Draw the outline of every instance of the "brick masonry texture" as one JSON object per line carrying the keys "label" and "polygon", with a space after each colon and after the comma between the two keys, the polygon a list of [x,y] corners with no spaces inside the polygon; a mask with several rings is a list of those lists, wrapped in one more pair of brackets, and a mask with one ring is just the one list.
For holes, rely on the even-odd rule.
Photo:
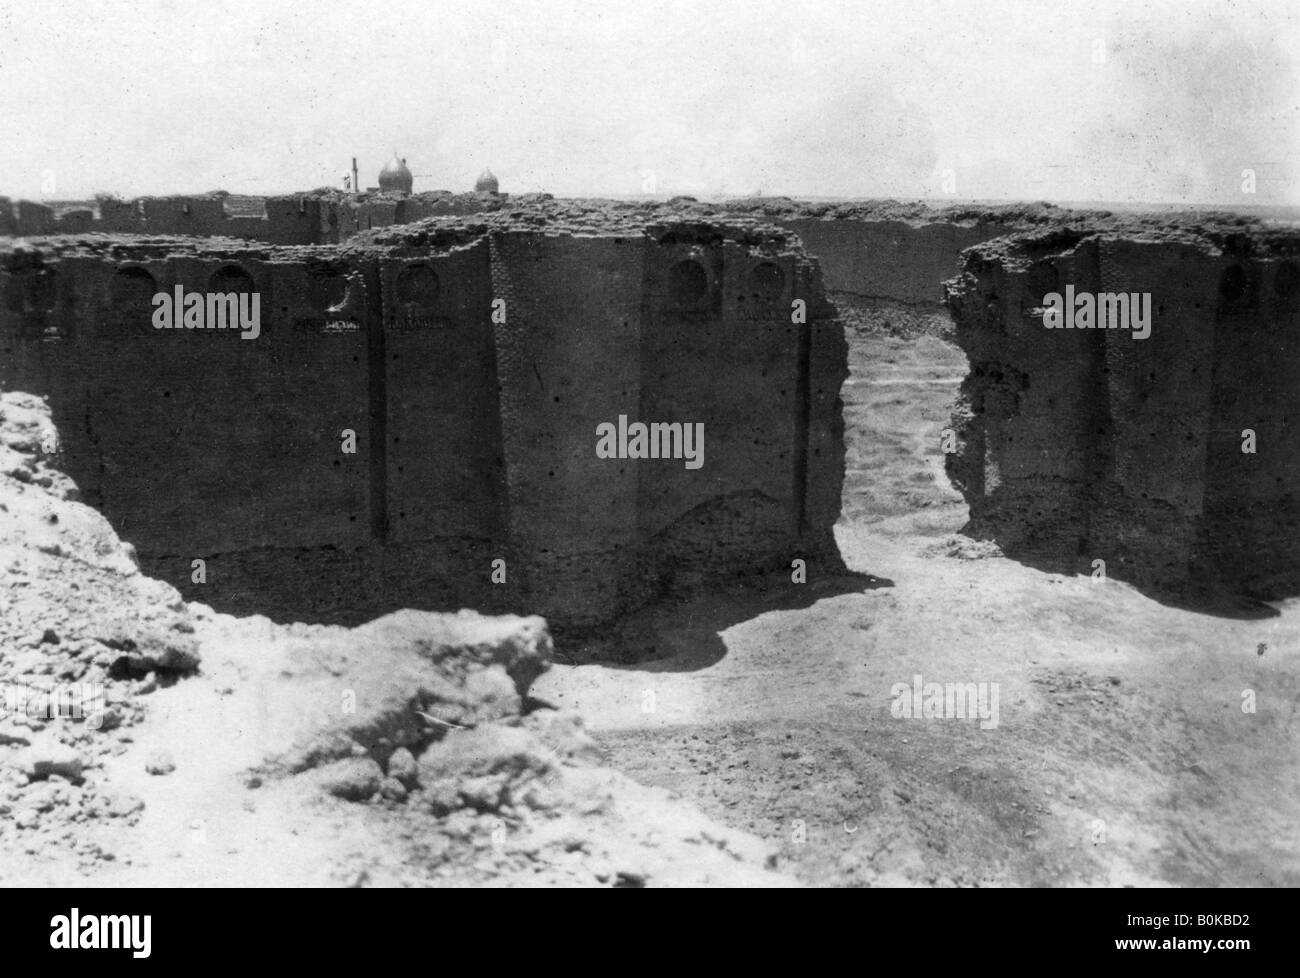
{"label": "brick masonry texture", "polygon": [[[514,202],[510,209],[396,225],[355,235],[344,245],[280,245],[232,240],[94,233],[0,240],[0,387],[48,396],[61,434],[59,462],[137,551],[144,568],[194,599],[234,613],[353,623],[396,608],[514,610],[546,614],[559,628],[593,628],[677,585],[786,568],[798,556],[816,573],[843,570],[830,530],[838,516],[844,460],[838,390],[847,370],[843,331],[823,291],[819,270],[788,231],[751,217],[685,219],[671,208],[622,212],[564,202]],[[180,285],[190,292],[254,290],[260,297],[261,334],[246,341],[234,330],[154,329],[150,297]],[[603,459],[596,457],[596,426],[619,418],[705,425],[705,466],[689,471],[680,459]],[[191,560],[205,560],[207,583],[191,583]],[[507,583],[491,583],[492,560],[505,559]],[[356,454],[341,452],[343,430],[356,432]],[[806,323],[791,322],[794,299],[806,303]]]}

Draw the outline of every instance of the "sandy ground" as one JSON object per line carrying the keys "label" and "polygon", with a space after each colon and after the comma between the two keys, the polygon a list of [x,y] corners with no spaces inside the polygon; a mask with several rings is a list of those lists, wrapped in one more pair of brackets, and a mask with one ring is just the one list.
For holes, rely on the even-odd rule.
{"label": "sandy ground", "polygon": [[[14,761],[54,731],[86,759],[85,779],[33,780],[0,763],[0,885],[707,885],[1220,885],[1300,885],[1300,786],[1298,782],[1300,598],[1267,617],[1227,617],[1165,606],[1124,584],[1041,573],[960,535],[966,508],[943,474],[940,433],[966,365],[959,350],[933,335],[891,337],[853,323],[852,376],[844,391],[848,455],[839,543],[852,574],[826,577],[814,563],[802,585],[781,576],[764,591],[728,589],[640,612],[604,644],[636,665],[557,665],[533,684],[534,698],[581,713],[605,765],[556,768],[564,803],[543,814],[522,805],[440,816],[417,798],[359,803],[324,796],[300,776],[250,789],[245,776],[273,744],[291,741],[291,720],[319,708],[288,656],[294,642],[323,634],[321,628],[217,615],[134,573],[104,520],[33,488],[11,493],[0,517],[16,528],[0,548],[0,564],[9,578],[5,675],[88,678],[121,653],[102,647],[96,617],[147,598],[160,628],[174,616],[204,651],[201,673],[171,683],[138,676],[109,683],[121,726],[97,733],[0,723],[0,759]],[[919,683],[985,684],[984,717],[895,716],[895,684],[909,689]],[[386,689],[385,666],[340,672],[340,683]],[[149,773],[159,753],[175,761],[169,774]],[[558,648],[556,659],[579,659],[583,650]]]}
{"label": "sandy ground", "polygon": [[[635,666],[557,665],[534,688],[539,698],[580,711],[613,765],[641,782],[677,791],[724,824],[754,833],[779,847],[781,868],[814,885],[1294,886],[1300,884],[1300,601],[1287,602],[1268,618],[1227,617],[1166,606],[1122,583],[1042,573],[959,536],[967,511],[943,475],[940,434],[966,363],[959,349],[931,335],[905,340],[870,334],[852,341],[852,376],[844,391],[849,453],[839,544],[855,576],[781,585],[771,590],[703,598],[644,614],[636,623],[656,657]],[[894,684],[911,687],[917,674],[923,683],[997,684],[998,725],[971,718],[893,716]]]}
{"label": "sandy ground", "polygon": [[790,886],[796,881],[773,870],[770,846],[753,836],[721,825],[661,788],[641,786],[599,762],[599,752],[572,713],[541,708],[527,698],[528,686],[553,655],[543,619],[403,610],[353,629],[222,615],[141,574],[131,552],[102,515],[75,500],[75,489],[38,447],[57,443],[47,404],[21,391],[0,395],[0,886],[521,886],[525,887]]}

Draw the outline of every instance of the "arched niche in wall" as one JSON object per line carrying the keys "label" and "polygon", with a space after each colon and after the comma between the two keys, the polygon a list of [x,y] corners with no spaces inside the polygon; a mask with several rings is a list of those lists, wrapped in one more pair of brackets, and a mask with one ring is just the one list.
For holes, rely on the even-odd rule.
{"label": "arched niche in wall", "polygon": [[150,332],[154,310],[153,298],[159,290],[155,278],[146,268],[138,266],[126,266],[115,271],[109,283],[110,314],[103,320],[98,335],[116,337],[128,332]]}
{"label": "arched niche in wall", "polygon": [[[1027,272],[1025,282],[1025,293],[1022,299],[1022,312],[1042,307],[1046,296],[1053,293],[1059,295],[1063,294],[1060,272],[1054,263],[1047,261],[1039,261],[1032,265]],[[1072,311],[1067,311],[1066,316],[1071,315]]]}
{"label": "arched niche in wall", "polygon": [[1220,310],[1233,312],[1242,310],[1250,304],[1250,279],[1245,269],[1240,265],[1235,264],[1228,267],[1220,277],[1219,290]]}
{"label": "arched niche in wall", "polygon": [[667,284],[667,297],[670,306],[682,311],[696,311],[708,306],[710,285],[708,273],[700,262],[693,259],[685,259],[676,262],[668,269]]}
{"label": "arched niche in wall", "polygon": [[739,297],[752,303],[766,305],[781,299],[785,286],[785,274],[779,266],[772,262],[761,262],[750,269],[747,278],[747,294]]}
{"label": "arched niche in wall", "polygon": [[110,284],[110,301],[115,310],[122,310],[128,307],[148,309],[152,308],[152,300],[158,289],[153,275],[145,268],[138,266],[129,266],[116,270]]}
{"label": "arched niche in wall", "polygon": [[395,285],[395,296],[398,304],[402,311],[410,313],[427,313],[432,311],[438,299],[440,288],[438,276],[428,264],[414,264],[403,268],[398,274]]}
{"label": "arched niche in wall", "polygon": [[313,308],[323,313],[335,312],[341,309],[348,301],[348,279],[341,271],[327,268],[311,269],[308,281],[309,300]]}
{"label": "arched niche in wall", "polygon": [[208,285],[208,292],[246,294],[251,294],[257,291],[255,283],[251,275],[238,265],[231,264],[220,267],[210,278]]}

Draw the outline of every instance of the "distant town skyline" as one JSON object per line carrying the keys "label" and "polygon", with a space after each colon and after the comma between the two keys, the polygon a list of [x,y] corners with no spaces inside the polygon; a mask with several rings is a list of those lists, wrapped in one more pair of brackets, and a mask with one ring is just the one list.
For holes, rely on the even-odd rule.
{"label": "distant town skyline", "polygon": [[382,6],[223,1],[200,6],[172,2],[8,5],[0,9],[0,31],[10,41],[0,59],[0,115],[8,124],[0,149],[0,194],[36,200],[223,191],[259,195],[342,185],[356,155],[363,190],[395,152],[409,162],[416,190],[468,191],[489,166],[509,194],[543,190],[560,196],[637,195],[870,197],[1300,205],[1300,10],[1284,0],[1166,2],[968,3],[927,0],[871,5],[845,1],[493,4],[391,1]]}

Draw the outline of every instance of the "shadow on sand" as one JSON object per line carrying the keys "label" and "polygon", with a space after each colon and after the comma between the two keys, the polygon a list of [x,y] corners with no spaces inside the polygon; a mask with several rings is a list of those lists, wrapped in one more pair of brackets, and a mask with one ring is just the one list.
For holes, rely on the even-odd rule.
{"label": "shadow on sand", "polygon": [[561,632],[555,636],[555,661],[570,664],[598,663],[612,668],[683,672],[706,668],[720,661],[728,651],[721,634],[735,625],[752,620],[768,612],[806,609],[822,599],[895,586],[893,580],[847,570],[803,583],[792,583],[788,572],[728,586],[696,590],[688,594],[662,599],[627,616],[602,635],[572,636]]}
{"label": "shadow on sand", "polygon": [[[1300,589],[1271,589],[1266,593],[1247,592],[1222,579],[1215,579],[1210,573],[1190,573],[1180,580],[1171,575],[1171,583],[1151,581],[1150,576],[1120,562],[1112,561],[1105,566],[1105,573],[1110,579],[1128,584],[1143,595],[1164,606],[1193,613],[1236,620],[1264,620],[1278,616],[1282,613],[1268,602],[1281,600],[1300,593]],[[1064,576],[1090,576],[1094,572],[1089,558],[1042,547],[1003,545],[988,533],[979,533],[969,524],[960,532],[978,540],[991,540],[999,545],[1005,557],[1041,572]]]}

